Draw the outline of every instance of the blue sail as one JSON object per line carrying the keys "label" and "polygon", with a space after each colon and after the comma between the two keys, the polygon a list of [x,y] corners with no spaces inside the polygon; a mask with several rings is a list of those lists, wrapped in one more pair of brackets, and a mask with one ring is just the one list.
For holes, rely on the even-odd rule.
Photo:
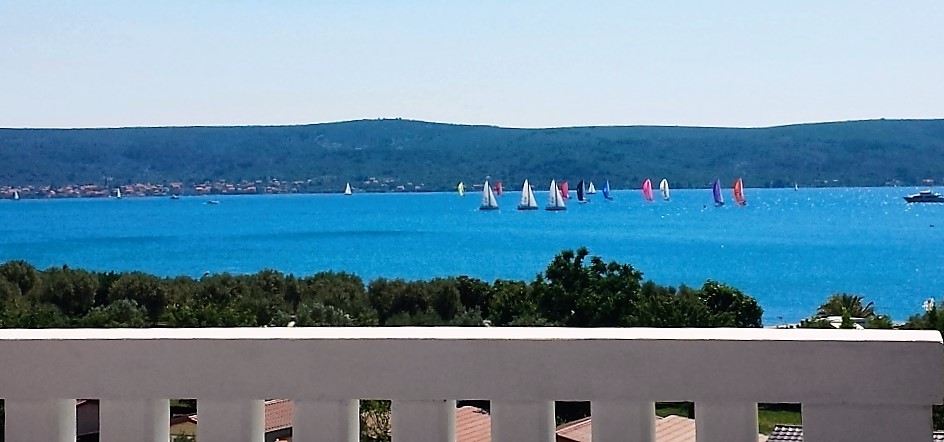
{"label": "blue sail", "polygon": [[602,192],[604,196],[604,198],[608,200],[612,200],[613,199],[610,195],[610,186],[608,180],[607,180],[603,188]]}
{"label": "blue sail", "polygon": [[724,205],[723,197],[721,192],[720,179],[716,179],[713,185],[713,195],[716,206],[720,206]]}

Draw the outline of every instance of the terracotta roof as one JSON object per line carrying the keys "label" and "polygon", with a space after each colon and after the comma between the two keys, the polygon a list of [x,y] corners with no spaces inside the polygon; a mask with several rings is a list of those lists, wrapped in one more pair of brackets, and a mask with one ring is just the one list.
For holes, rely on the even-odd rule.
{"label": "terracotta roof", "polygon": [[491,442],[491,426],[490,415],[485,411],[476,407],[468,406],[463,406],[456,409],[456,442]]}
{"label": "terracotta roof", "polygon": [[[799,425],[776,425],[769,436],[768,442],[803,442],[803,427]],[[932,434],[932,442],[944,442],[944,431],[934,431]]]}
{"label": "terracotta roof", "polygon": [[[695,420],[675,415],[671,415],[663,418],[656,417],[655,426],[656,442],[695,442]],[[592,442],[592,418],[589,417],[562,425],[557,428],[557,442]],[[758,435],[758,442],[769,442],[766,436]]]}
{"label": "terracotta roof", "polygon": [[265,401],[265,433],[292,427],[293,405],[290,400],[279,399]]}

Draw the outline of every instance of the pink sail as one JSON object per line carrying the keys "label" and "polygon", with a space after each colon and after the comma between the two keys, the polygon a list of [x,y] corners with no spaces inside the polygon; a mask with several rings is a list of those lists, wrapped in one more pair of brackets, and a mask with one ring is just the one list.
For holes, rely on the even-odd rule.
{"label": "pink sail", "polygon": [[653,201],[654,199],[651,181],[650,179],[646,179],[642,187],[642,191],[644,199],[648,201]]}

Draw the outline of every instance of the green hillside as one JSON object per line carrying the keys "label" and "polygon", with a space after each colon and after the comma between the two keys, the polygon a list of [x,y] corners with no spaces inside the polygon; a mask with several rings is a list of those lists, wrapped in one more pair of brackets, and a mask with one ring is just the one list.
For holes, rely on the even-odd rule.
{"label": "green hillside", "polygon": [[742,176],[749,187],[813,185],[873,186],[894,182],[913,186],[928,177],[944,183],[944,120],[882,120],[808,124],[756,129],[632,126],[523,129],[443,124],[404,120],[365,120],[300,126],[189,127],[93,129],[0,129],[0,185],[59,185],[77,183],[114,183],[149,182],[277,179],[311,181],[309,190],[338,190],[348,181],[357,184],[371,177],[396,183],[423,184],[426,190],[452,188],[457,181],[479,182],[489,175],[513,187],[526,178],[539,183],[553,179],[609,179],[613,187],[635,187],[646,178],[668,178],[674,187],[704,187],[717,176],[726,182]]}

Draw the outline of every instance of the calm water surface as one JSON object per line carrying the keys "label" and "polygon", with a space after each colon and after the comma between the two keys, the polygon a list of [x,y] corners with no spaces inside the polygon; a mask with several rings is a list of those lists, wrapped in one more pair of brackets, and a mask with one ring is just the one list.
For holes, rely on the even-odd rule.
{"label": "calm water surface", "polygon": [[[326,270],[353,271],[367,280],[378,276],[416,278],[465,274],[489,280],[498,278],[533,279],[561,249],[585,246],[604,259],[630,263],[658,284],[698,286],[709,278],[733,285],[758,299],[765,310],[765,325],[807,317],[832,292],[863,294],[898,321],[918,312],[924,298],[944,298],[944,274],[939,270],[944,254],[944,204],[906,204],[900,197],[917,189],[893,188],[827,189],[746,189],[749,206],[713,208],[709,189],[673,191],[672,201],[645,203],[637,191],[617,191],[613,202],[605,202],[599,193],[590,204],[571,204],[566,212],[514,211],[520,193],[509,192],[499,199],[500,212],[478,212],[478,194],[383,194],[251,196],[219,197],[220,205],[208,205],[203,197],[51,200],[0,201],[0,261],[22,258],[41,268],[62,264],[96,270],[140,270],[166,276],[212,272],[251,273],[267,267],[300,275]],[[546,202],[546,192],[538,192],[538,201]]]}

